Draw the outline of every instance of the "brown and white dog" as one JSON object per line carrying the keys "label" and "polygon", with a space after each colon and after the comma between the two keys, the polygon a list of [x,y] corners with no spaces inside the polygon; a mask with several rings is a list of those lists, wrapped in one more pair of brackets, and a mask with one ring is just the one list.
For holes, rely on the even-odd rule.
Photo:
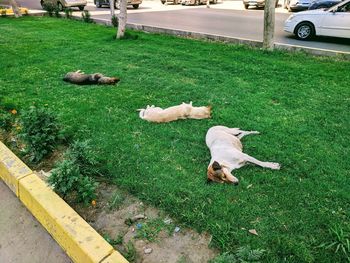
{"label": "brown and white dog", "polygon": [[139,109],[140,113],[139,112],[139,117],[150,122],[155,122],[160,123],[174,121],[180,119],[203,119],[211,117],[211,106],[207,106],[197,107],[192,106],[192,102],[188,103],[190,104],[183,103],[179,105],[170,107],[165,109],[158,107],[153,106],[155,105],[149,106],[149,105],[144,109]]}
{"label": "brown and white dog", "polygon": [[214,126],[209,129],[206,135],[206,143],[211,153],[211,160],[207,172],[208,182],[211,181],[222,183],[230,183],[237,185],[240,181],[231,173],[233,169],[237,169],[243,166],[248,162],[264,167],[272,169],[280,169],[280,164],[271,162],[262,162],[242,152],[243,147],[240,139],[249,134],[260,134],[256,131],[243,131],[238,128],[230,128],[223,126]]}
{"label": "brown and white dog", "polygon": [[75,84],[81,85],[98,84],[104,84],[111,85],[115,84],[120,81],[120,79],[115,77],[107,77],[100,73],[86,74],[80,70],[79,70],[75,72],[71,72],[67,73],[63,79],[64,81],[69,82]]}

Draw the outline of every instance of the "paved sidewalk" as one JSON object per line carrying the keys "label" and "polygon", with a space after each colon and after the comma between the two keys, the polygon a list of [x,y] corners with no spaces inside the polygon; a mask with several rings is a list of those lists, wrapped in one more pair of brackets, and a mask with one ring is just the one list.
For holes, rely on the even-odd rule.
{"label": "paved sidewalk", "polygon": [[72,261],[69,258],[59,246],[40,224],[9,189],[1,179],[0,182],[0,263],[42,263],[46,262],[55,263],[68,263]]}

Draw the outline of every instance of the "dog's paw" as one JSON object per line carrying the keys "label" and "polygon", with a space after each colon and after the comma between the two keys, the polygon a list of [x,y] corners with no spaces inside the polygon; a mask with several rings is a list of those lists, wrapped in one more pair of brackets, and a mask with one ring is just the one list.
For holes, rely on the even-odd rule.
{"label": "dog's paw", "polygon": [[268,164],[267,162],[267,167],[271,169],[278,170],[279,170],[281,166],[279,165],[281,164],[277,163],[269,162]]}

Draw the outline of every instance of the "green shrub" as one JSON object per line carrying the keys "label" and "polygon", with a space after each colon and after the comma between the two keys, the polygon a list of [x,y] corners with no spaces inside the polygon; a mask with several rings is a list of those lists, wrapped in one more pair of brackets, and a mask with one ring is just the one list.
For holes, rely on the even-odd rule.
{"label": "green shrub", "polygon": [[70,8],[67,8],[63,11],[65,12],[65,16],[68,20],[69,19],[72,17],[72,12],[74,11]]}
{"label": "green shrub", "polygon": [[30,155],[30,161],[36,163],[40,161],[45,157],[49,155],[54,149],[60,137],[59,131],[59,127],[56,116],[53,112],[46,108],[39,108],[32,106],[27,111],[23,111],[20,120],[22,128],[20,136],[24,141],[26,145],[25,153]]}
{"label": "green shrub", "polygon": [[55,5],[54,11],[55,17],[60,18],[61,17],[60,10],[57,5],[56,7]]}
{"label": "green shrub", "polygon": [[97,157],[96,151],[94,151],[91,145],[89,140],[81,141],[77,140],[72,143],[64,155],[64,159],[71,160],[78,165],[80,170],[82,174],[91,176],[99,174],[99,167],[100,165],[98,160]]}
{"label": "green shrub", "polygon": [[71,160],[63,160],[57,164],[56,168],[53,169],[51,174],[48,179],[49,184],[53,187],[55,191],[64,198],[69,197],[73,199],[77,202],[81,202],[87,205],[96,198],[95,190],[96,192],[97,183],[91,178],[82,174],[77,163]]}
{"label": "green shrub", "polygon": [[119,23],[118,17],[115,15],[113,15],[111,19],[112,26],[116,28],[118,27]]}
{"label": "green shrub", "polygon": [[53,187],[56,192],[65,198],[68,196],[78,202],[86,205],[96,198],[96,190],[97,184],[92,176],[98,174],[98,168],[94,167],[99,165],[99,163],[96,158],[96,154],[93,150],[88,141],[74,141],[64,155],[64,160],[58,163],[50,175],[48,182]]}
{"label": "green shrub", "polygon": [[91,15],[89,11],[86,10],[82,12],[82,17],[84,22],[88,23],[92,23],[94,21],[91,19]]}
{"label": "green shrub", "polygon": [[48,12],[47,13],[51,18],[53,15],[53,14],[57,8],[55,4],[48,2],[43,4],[43,9]]}
{"label": "green shrub", "polygon": [[3,131],[9,132],[11,130],[13,122],[13,116],[11,116],[11,114],[7,112],[0,112],[0,129],[5,130]]}

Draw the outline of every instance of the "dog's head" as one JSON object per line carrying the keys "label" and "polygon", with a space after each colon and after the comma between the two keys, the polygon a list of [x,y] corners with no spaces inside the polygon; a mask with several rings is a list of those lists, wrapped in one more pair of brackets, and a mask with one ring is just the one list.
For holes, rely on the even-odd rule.
{"label": "dog's head", "polygon": [[207,174],[207,178],[208,182],[228,183],[231,184],[238,185],[239,181],[239,180],[230,173],[225,167],[221,165],[216,161],[214,161],[208,168]]}

